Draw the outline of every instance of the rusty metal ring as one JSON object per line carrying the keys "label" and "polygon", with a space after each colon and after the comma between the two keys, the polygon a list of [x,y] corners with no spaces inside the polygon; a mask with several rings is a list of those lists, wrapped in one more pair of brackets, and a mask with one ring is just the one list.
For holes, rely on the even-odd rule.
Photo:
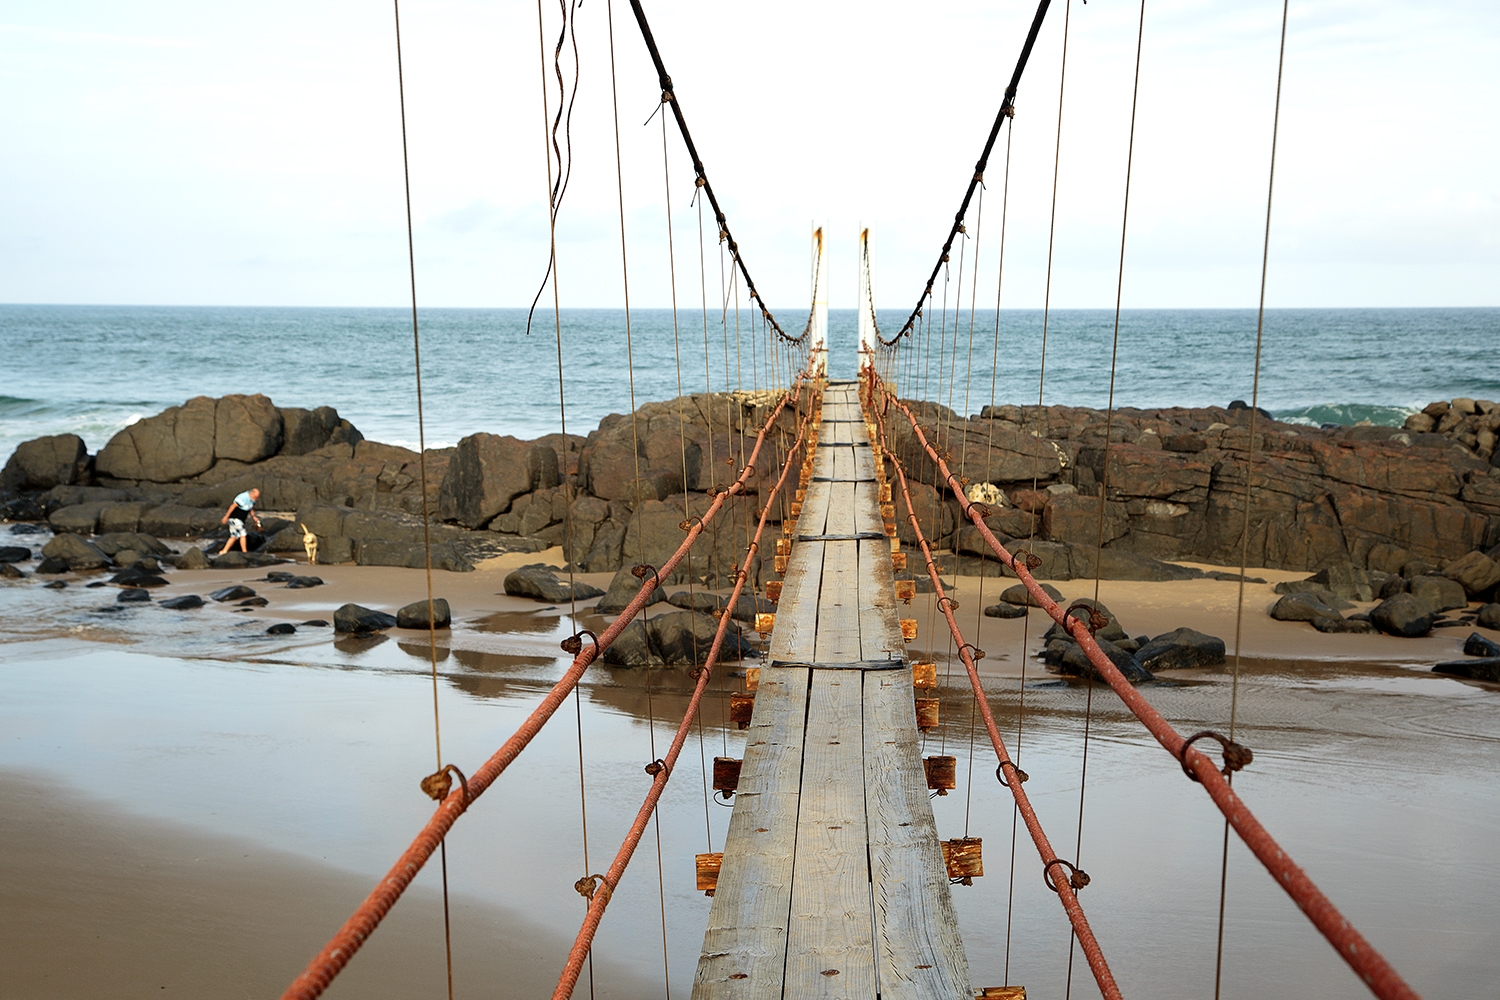
{"label": "rusty metal ring", "polygon": [[679,523],[679,528],[684,531],[691,531],[695,525],[701,526],[701,517],[696,515],[692,515]]}
{"label": "rusty metal ring", "polygon": [[970,650],[972,658],[976,663],[981,660],[986,656],[986,652],[972,643],[965,643],[959,647],[960,654],[965,649]]}
{"label": "rusty metal ring", "polygon": [[631,571],[632,575],[644,582],[648,574],[655,579],[659,587],[661,583],[655,567],[649,564],[642,563],[632,567]]}
{"label": "rusty metal ring", "polygon": [[996,513],[996,508],[988,504],[977,502],[971,502],[968,506],[966,514],[971,520],[977,512],[980,519],[987,519]]}
{"label": "rusty metal ring", "polygon": [[653,777],[669,769],[664,760],[659,758],[644,766],[645,772]]}
{"label": "rusty metal ring", "polygon": [[1087,873],[1066,860],[1054,858],[1044,864],[1043,874],[1045,885],[1054,892],[1059,892],[1050,874],[1051,869],[1055,866],[1060,865],[1067,867],[1070,873],[1068,879],[1069,884],[1075,891],[1080,890],[1091,883],[1091,878]]}
{"label": "rusty metal ring", "polygon": [[1242,769],[1253,761],[1253,752],[1247,747],[1229,739],[1214,731],[1205,730],[1194,734],[1185,740],[1179,752],[1178,757],[1184,772],[1191,780],[1198,782],[1202,781],[1187,764],[1187,752],[1194,742],[1205,737],[1214,739],[1222,745],[1224,765],[1219,771],[1226,776]]}
{"label": "rusty metal ring", "polygon": [[1034,570],[1040,568],[1042,564],[1042,559],[1025,548],[1017,549],[1013,556],[1013,560],[1020,561],[1021,557],[1025,556],[1025,563],[1028,570]]}
{"label": "rusty metal ring", "polygon": [[996,773],[997,779],[1003,786],[1008,788],[1012,787],[1010,783],[1005,780],[1003,769],[1007,764],[1014,770],[1022,785],[1029,779],[1029,775],[1012,761],[1008,759],[1000,762],[996,768]]}
{"label": "rusty metal ring", "polygon": [[948,610],[952,611],[956,611],[960,608],[958,602],[946,594],[938,600],[937,605],[940,611]]}
{"label": "rusty metal ring", "polygon": [[1074,614],[1075,611],[1088,611],[1086,626],[1091,636],[1109,624],[1109,619],[1095,607],[1085,599],[1079,599],[1070,606],[1065,613],[1065,617],[1076,617],[1082,620],[1084,616]]}
{"label": "rusty metal ring", "polygon": [[612,888],[605,875],[599,874],[586,876],[576,881],[574,885],[575,890],[591,903],[598,892],[603,892],[606,903],[612,892]]}
{"label": "rusty metal ring", "polygon": [[598,637],[590,630],[584,629],[560,642],[560,648],[565,652],[576,657],[580,654],[583,648],[582,637],[587,635],[593,643],[596,658],[598,654]]}
{"label": "rusty metal ring", "polygon": [[465,807],[471,802],[472,798],[466,778],[462,771],[453,764],[448,764],[438,771],[422,779],[420,786],[423,792],[437,802],[446,799],[451,790],[452,784],[449,772],[458,776],[462,788]]}

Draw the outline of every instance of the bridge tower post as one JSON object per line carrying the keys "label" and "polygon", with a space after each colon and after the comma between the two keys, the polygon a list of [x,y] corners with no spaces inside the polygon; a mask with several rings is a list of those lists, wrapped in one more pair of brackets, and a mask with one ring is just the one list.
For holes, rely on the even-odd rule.
{"label": "bridge tower post", "polygon": [[814,275],[813,306],[809,324],[809,354],[812,370],[816,376],[823,377],[827,372],[828,281],[823,227],[818,227],[814,232]]}
{"label": "bridge tower post", "polygon": [[877,344],[873,307],[873,298],[871,278],[871,264],[870,231],[868,227],[863,227],[860,234],[859,286],[857,307],[858,323],[858,369],[861,374],[874,364]]}

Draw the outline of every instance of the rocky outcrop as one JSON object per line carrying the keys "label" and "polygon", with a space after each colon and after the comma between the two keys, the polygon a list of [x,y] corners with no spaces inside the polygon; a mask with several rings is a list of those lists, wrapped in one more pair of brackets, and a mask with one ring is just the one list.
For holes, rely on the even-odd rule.
{"label": "rocky outcrop", "polygon": [[474,529],[485,527],[495,516],[506,512],[517,497],[535,490],[556,487],[560,481],[556,452],[551,448],[507,436],[479,433],[463,438],[458,445],[442,479],[439,494],[439,516]]}
{"label": "rocky outcrop", "polygon": [[555,568],[539,563],[520,567],[506,576],[502,587],[507,596],[526,597],[553,603],[587,600],[604,595],[604,591],[580,581],[575,581],[571,585],[559,579]]}
{"label": "rocky outcrop", "polygon": [[[57,535],[42,548],[43,556],[61,563],[73,571],[99,569],[109,566],[111,561],[108,555],[90,542],[75,534],[63,533]],[[46,572],[39,568],[38,572]]]}
{"label": "rocky outcrop", "polygon": [[[652,617],[648,620],[637,619],[627,626],[601,657],[604,662],[615,666],[634,667],[692,666],[705,662],[714,640],[719,624],[712,616],[692,611],[680,611]],[[727,628],[719,659],[720,664],[758,655],[756,645],[732,624]]]}
{"label": "rocky outcrop", "polygon": [[1368,614],[1370,623],[1381,632],[1400,637],[1417,637],[1429,633],[1436,618],[1436,612],[1426,603],[1407,593],[1402,593],[1385,600]]}
{"label": "rocky outcrop", "polygon": [[[631,568],[625,567],[617,571],[604,595],[595,606],[595,610],[604,614],[617,614],[624,611],[643,586],[643,581],[635,576]],[[661,587],[656,587],[646,599],[646,607],[666,601],[667,596]]]}
{"label": "rocky outcrop", "polygon": [[0,475],[0,490],[14,491],[27,490],[44,490],[60,485],[71,485],[89,479],[89,458],[84,440],[73,433],[41,437],[22,443],[8,459]]}

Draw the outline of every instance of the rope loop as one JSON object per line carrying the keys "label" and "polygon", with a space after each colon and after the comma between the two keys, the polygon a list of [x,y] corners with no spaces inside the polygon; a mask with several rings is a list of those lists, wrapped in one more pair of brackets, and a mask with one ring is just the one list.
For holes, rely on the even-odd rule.
{"label": "rope loop", "polygon": [[463,792],[463,800],[466,807],[472,800],[468,784],[463,772],[452,764],[448,764],[438,771],[423,778],[420,783],[421,790],[435,801],[441,801],[447,798],[452,789],[452,779],[449,772],[458,776]]}
{"label": "rope loop", "polygon": [[1194,742],[1202,738],[1211,738],[1217,741],[1223,748],[1222,756],[1224,764],[1220,772],[1226,776],[1242,769],[1253,761],[1253,752],[1247,747],[1237,742],[1233,741],[1214,731],[1206,730],[1194,734],[1185,740],[1178,755],[1184,772],[1191,780],[1198,782],[1202,781],[1187,765],[1187,752]]}
{"label": "rope loop", "polygon": [[665,771],[669,771],[668,765],[661,759],[659,758],[644,766],[644,769],[647,774],[653,777]]}
{"label": "rope loop", "polygon": [[580,654],[583,648],[582,640],[585,635],[589,637],[595,647],[596,657],[598,652],[598,637],[590,630],[584,629],[560,642],[560,648],[565,652],[571,655],[576,656]]}
{"label": "rope loop", "polygon": [[1091,878],[1086,872],[1066,860],[1054,858],[1044,864],[1043,874],[1045,883],[1051,891],[1058,892],[1057,887],[1051,876],[1051,869],[1055,866],[1061,865],[1069,869],[1068,882],[1075,891],[1080,890],[1091,883]]}
{"label": "rope loop", "polygon": [[1029,775],[1010,760],[1006,759],[1001,761],[997,766],[996,771],[997,780],[1005,787],[1010,788],[1011,784],[1005,780],[1004,773],[1004,769],[1007,765],[1011,767],[1022,784],[1029,780]]}

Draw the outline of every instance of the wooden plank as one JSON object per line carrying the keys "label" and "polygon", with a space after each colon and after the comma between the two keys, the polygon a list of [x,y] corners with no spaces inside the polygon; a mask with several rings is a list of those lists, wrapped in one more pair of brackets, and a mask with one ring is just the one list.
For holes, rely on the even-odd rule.
{"label": "wooden plank", "polygon": [[852,480],[855,476],[855,449],[851,447],[836,447],[827,449],[830,470],[829,478],[836,480]]}
{"label": "wooden plank", "polygon": [[843,998],[869,1000],[876,995],[875,958],[863,782],[863,675],[849,671],[813,669],[810,686],[786,960],[785,998]]}
{"label": "wooden plank", "polygon": [[872,671],[864,674],[864,784],[866,799],[879,987],[882,1000],[933,1000],[972,996],[969,973],[923,772],[914,717],[911,679],[908,671]]}
{"label": "wooden plank", "polygon": [[[819,594],[814,657],[817,662],[848,662],[861,660],[858,542],[852,541],[830,541],[824,543],[824,560]],[[825,532],[831,535],[852,535],[855,531],[855,484],[847,482],[829,483]]]}
{"label": "wooden plank", "polygon": [[[793,543],[777,611],[776,626],[771,637],[770,655],[775,660],[811,662],[815,657],[814,645],[817,627],[818,595],[820,588],[825,543],[818,541],[801,541]],[[823,534],[826,524],[830,483],[814,482],[809,485],[796,528],[798,534]]]}
{"label": "wooden plank", "polygon": [[692,992],[694,1000],[765,1000],[782,997],[799,806],[809,669],[765,667],[762,672],[719,877]]}
{"label": "wooden plank", "polygon": [[891,565],[889,543],[882,539],[858,541],[858,604],[860,611],[860,660],[877,660],[903,656],[906,648],[899,626],[898,602],[894,593],[894,579]]}

